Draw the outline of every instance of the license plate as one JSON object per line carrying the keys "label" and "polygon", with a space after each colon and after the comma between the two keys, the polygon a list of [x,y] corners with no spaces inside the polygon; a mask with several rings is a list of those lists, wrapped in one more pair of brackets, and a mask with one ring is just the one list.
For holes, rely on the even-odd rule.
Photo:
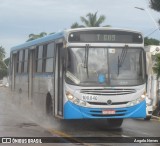
{"label": "license plate", "polygon": [[102,114],[108,114],[106,115],[115,114],[115,111],[113,110],[104,110],[103,109]]}

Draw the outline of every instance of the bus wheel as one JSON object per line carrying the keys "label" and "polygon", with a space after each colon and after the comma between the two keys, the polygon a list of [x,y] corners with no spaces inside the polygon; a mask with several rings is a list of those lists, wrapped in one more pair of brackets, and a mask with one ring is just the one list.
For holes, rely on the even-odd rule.
{"label": "bus wheel", "polygon": [[48,116],[52,116],[53,114],[53,105],[51,96],[48,94],[46,100],[46,113]]}
{"label": "bus wheel", "polygon": [[123,119],[107,119],[108,125],[109,127],[113,128],[117,128],[121,127],[122,123],[123,123]]}
{"label": "bus wheel", "polygon": [[144,118],[144,120],[149,121],[151,118],[151,116],[146,116],[148,117]]}

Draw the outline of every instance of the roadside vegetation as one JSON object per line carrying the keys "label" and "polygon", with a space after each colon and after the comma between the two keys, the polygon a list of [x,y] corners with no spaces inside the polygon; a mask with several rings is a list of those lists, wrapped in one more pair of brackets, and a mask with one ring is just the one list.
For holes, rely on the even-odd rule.
{"label": "roadside vegetation", "polygon": [[[7,76],[8,65],[9,63],[9,59],[5,60],[7,59],[3,59],[5,58],[6,51],[5,53],[5,48],[1,46],[0,47],[0,79],[1,79],[5,76]],[[6,63],[7,63],[7,64],[6,65]]]}

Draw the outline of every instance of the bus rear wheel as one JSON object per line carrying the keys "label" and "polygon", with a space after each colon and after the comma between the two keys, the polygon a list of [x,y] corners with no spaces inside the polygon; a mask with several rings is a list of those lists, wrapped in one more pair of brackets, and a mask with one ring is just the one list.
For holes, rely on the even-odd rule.
{"label": "bus rear wheel", "polygon": [[52,99],[50,95],[47,95],[46,102],[46,114],[49,116],[53,116],[53,106]]}
{"label": "bus rear wheel", "polygon": [[121,127],[122,123],[123,123],[123,119],[107,119],[108,125],[109,127],[113,128],[117,128]]}

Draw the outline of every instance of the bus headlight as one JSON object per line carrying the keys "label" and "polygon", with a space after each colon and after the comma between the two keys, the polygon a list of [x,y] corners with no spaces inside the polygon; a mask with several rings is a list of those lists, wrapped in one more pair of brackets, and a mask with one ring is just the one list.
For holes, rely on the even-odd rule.
{"label": "bus headlight", "polygon": [[66,96],[68,99],[70,101],[77,105],[84,106],[88,105],[86,104],[88,103],[84,101],[77,98],[73,96],[70,92],[66,91]]}
{"label": "bus headlight", "polygon": [[133,106],[137,104],[138,104],[144,100],[145,100],[146,96],[145,95],[141,95],[141,97],[136,99],[137,100],[135,100],[128,102],[126,106],[129,107],[129,106]]}
{"label": "bus headlight", "polygon": [[69,92],[66,92],[66,95],[69,100],[71,100],[75,97]]}

